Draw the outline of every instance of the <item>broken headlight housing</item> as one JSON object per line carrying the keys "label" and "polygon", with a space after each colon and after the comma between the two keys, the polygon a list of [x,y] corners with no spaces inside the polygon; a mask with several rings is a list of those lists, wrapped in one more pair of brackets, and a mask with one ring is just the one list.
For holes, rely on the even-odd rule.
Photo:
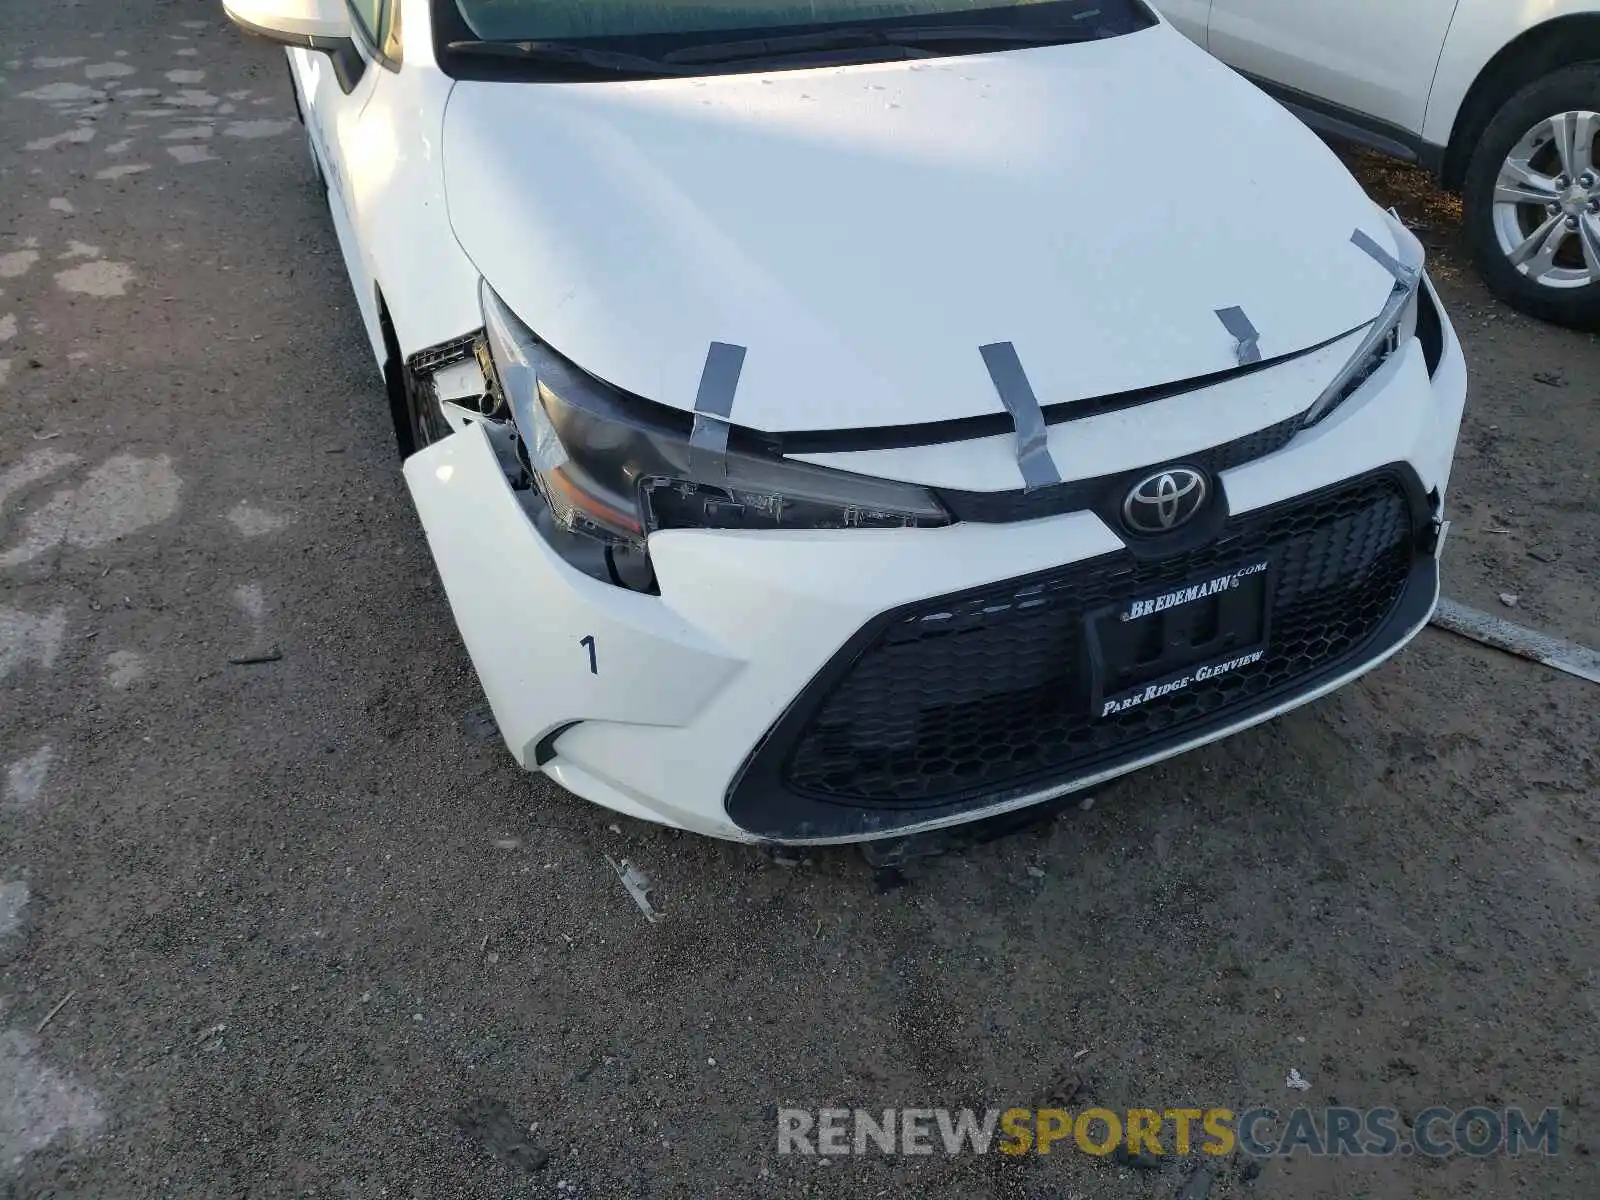
{"label": "broken headlight housing", "polygon": [[541,343],[484,281],[479,289],[494,380],[518,430],[519,456],[559,527],[614,545],[642,546],[649,533],[672,528],[757,529],[822,529],[928,527],[949,524],[950,516],[925,488],[788,461],[745,444],[737,429],[726,452],[712,456],[714,470],[706,470],[704,451],[693,463],[689,438],[693,415],[629,397],[581,370]]}
{"label": "broken headlight housing", "polygon": [[1391,216],[1390,224],[1395,233],[1401,257],[1392,264],[1397,270],[1394,285],[1382,311],[1367,331],[1351,358],[1305,414],[1301,428],[1308,428],[1322,421],[1350,398],[1397,352],[1409,343],[1418,333],[1420,297],[1424,272],[1424,254],[1422,245],[1396,217]]}

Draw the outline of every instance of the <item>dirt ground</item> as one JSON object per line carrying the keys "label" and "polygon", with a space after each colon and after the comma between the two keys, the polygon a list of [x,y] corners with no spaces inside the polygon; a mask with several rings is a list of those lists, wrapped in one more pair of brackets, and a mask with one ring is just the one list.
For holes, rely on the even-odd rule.
{"label": "dirt ground", "polygon": [[[385,410],[275,53],[226,30],[212,2],[0,4],[0,422],[0,1083],[0,1195],[20,1197],[1090,1197],[1173,1198],[1195,1161],[1139,1165],[1083,1155],[818,1159],[776,1154],[778,1107],[1024,1105],[1054,1095],[1076,1108],[1340,1105],[1563,1107],[1557,1158],[1270,1160],[1255,1178],[1235,1157],[1219,1161],[1210,1200],[1600,1196],[1599,703],[1593,686],[1433,631],[1364,681],[1284,719],[1122,781],[1047,825],[964,854],[916,864],[887,892],[854,851],[821,851],[785,867],[762,853],[619,820],[518,771],[492,733],[397,467]],[[1600,644],[1600,344],[1516,317],[1484,294],[1457,248],[1459,211],[1412,170],[1352,156],[1373,193],[1417,223],[1472,365],[1473,390],[1453,485],[1447,593],[1589,646]],[[646,924],[606,862],[626,855],[654,877],[665,921]],[[1291,1067],[1312,1082],[1303,1098],[1284,1089]]]}

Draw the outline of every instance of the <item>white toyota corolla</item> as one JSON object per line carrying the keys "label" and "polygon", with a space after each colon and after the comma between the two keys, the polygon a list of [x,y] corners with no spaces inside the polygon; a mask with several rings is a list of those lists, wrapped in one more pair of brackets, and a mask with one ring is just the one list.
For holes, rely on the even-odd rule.
{"label": "white toyota corolla", "polygon": [[948,826],[1058,797],[1242,729],[1327,693],[1392,655],[1425,625],[1437,597],[1444,499],[1467,388],[1461,349],[1422,268],[1421,247],[1292,116],[1132,0],[225,0],[238,24],[287,45],[294,86],[373,351],[382,367],[410,487],[465,644],[513,755],[581,796],[628,814],[734,840],[857,841]]}

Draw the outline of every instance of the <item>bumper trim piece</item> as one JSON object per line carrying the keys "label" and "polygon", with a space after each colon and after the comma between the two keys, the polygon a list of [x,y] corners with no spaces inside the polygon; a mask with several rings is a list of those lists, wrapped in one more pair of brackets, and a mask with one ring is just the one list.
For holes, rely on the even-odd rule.
{"label": "bumper trim piece", "polygon": [[1441,599],[1432,622],[1440,628],[1488,646],[1561,671],[1592,683],[1600,684],[1600,652],[1504,620],[1491,614],[1448,599]]}

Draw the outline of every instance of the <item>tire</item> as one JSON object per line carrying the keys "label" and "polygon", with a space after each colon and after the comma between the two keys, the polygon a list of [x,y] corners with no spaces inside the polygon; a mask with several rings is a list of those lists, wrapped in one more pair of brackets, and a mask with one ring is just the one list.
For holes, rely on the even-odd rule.
{"label": "tire", "polygon": [[[1491,292],[1517,310],[1557,324],[1587,330],[1600,330],[1600,140],[1600,64],[1581,64],[1550,73],[1520,90],[1503,104],[1478,139],[1463,182],[1466,234],[1474,263]],[[1569,186],[1557,187],[1568,167],[1593,169],[1585,179],[1569,177]],[[1563,154],[1556,135],[1571,131],[1578,150]],[[1517,184],[1520,202],[1500,193],[1502,181]]]}

